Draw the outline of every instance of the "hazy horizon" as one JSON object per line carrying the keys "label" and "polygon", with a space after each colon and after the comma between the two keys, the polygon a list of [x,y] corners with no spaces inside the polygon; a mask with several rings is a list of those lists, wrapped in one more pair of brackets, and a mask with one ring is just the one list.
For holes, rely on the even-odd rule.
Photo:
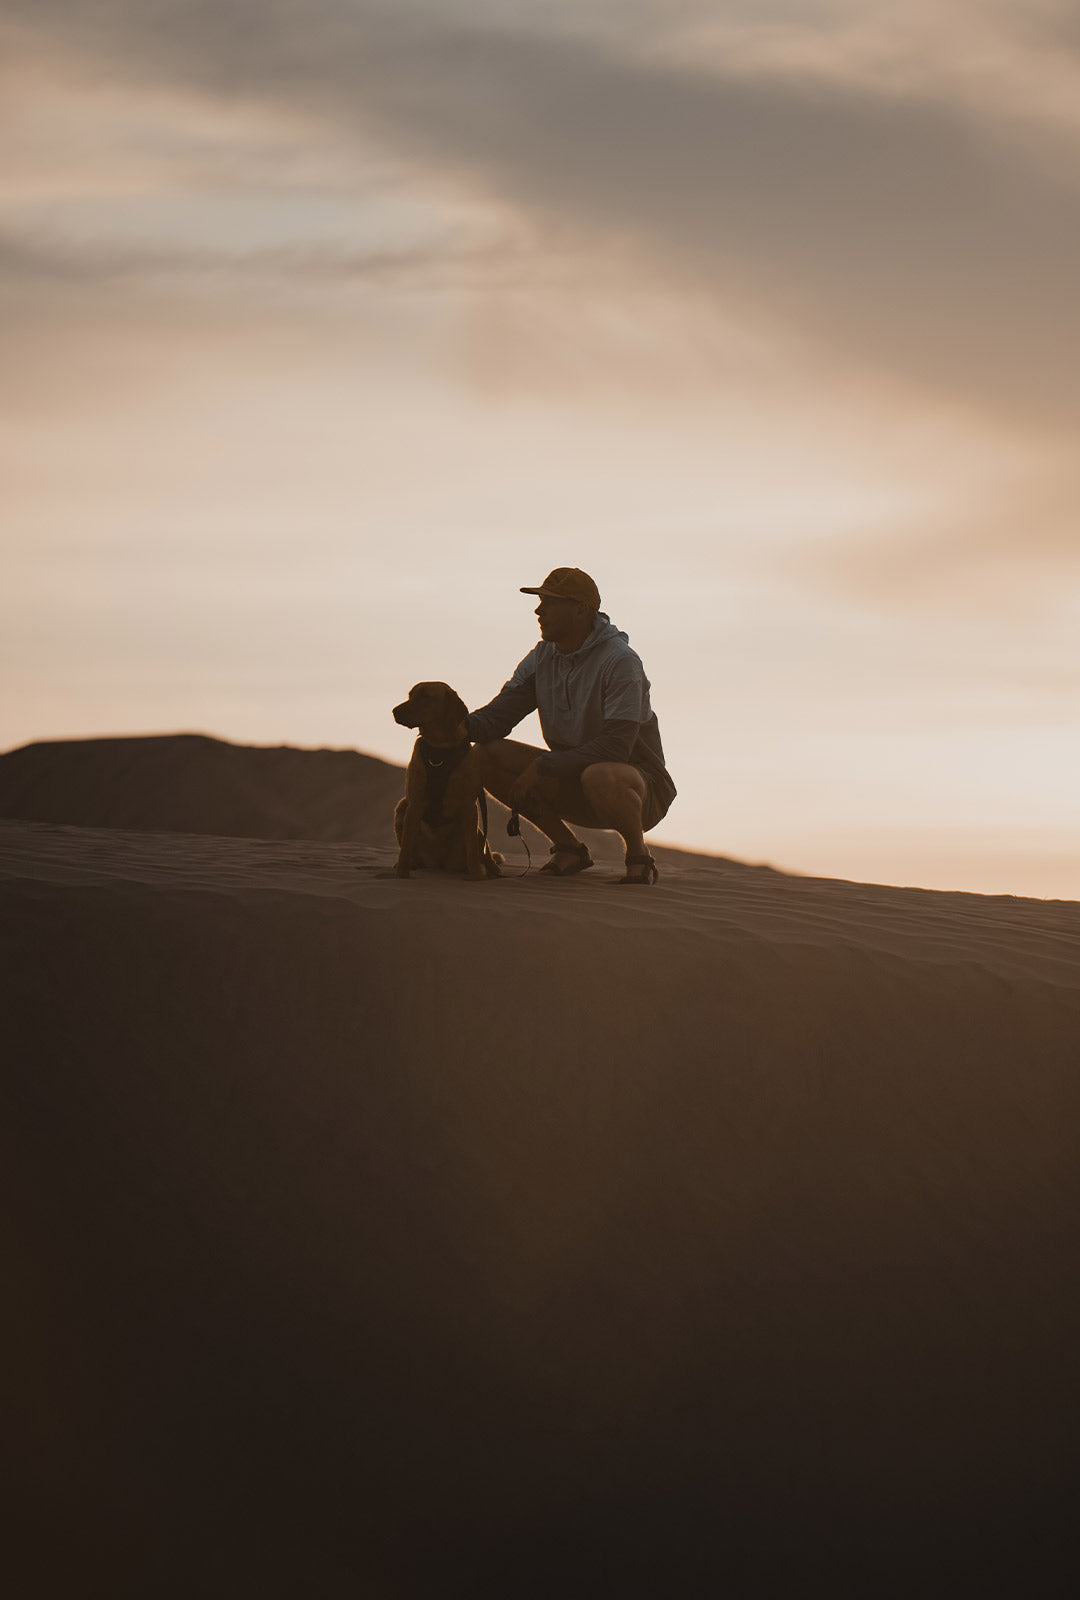
{"label": "hazy horizon", "polygon": [[1079,899],[1080,563],[1076,429],[1080,413],[1080,32],[1073,7],[1051,0],[954,0],[898,7],[855,0],[673,0],[672,4],[457,0],[222,0],[212,9],[148,0],[5,0],[0,254],[6,357],[0,376],[5,491],[2,749],[46,739],[197,730],[238,742],[357,748],[403,764],[411,742],[389,710],[418,679],[447,679],[473,707],[489,699],[536,639],[531,600],[517,591],[560,563],[584,566],[646,666],[678,798],[656,839],[814,874]]}

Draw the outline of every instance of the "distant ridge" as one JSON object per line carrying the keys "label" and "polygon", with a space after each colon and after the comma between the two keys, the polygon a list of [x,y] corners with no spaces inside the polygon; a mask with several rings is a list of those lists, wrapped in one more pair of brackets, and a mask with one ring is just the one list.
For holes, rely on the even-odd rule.
{"label": "distant ridge", "polygon": [[236,745],[199,733],[37,742],[0,755],[0,817],[150,832],[174,832],[256,838],[356,842],[372,845],[392,844],[392,809],[404,790],[404,769],[357,751]]}

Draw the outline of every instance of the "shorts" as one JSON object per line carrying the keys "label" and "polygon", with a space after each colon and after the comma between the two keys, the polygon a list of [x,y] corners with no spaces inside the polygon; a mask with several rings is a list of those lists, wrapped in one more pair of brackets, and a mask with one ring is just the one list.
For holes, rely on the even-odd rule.
{"label": "shorts", "polygon": [[[576,775],[559,779],[554,808],[568,823],[601,829],[609,826],[598,819],[581,785],[580,776]],[[650,774],[640,768],[636,768],[646,784],[646,794],[643,802],[642,831],[649,832],[665,816],[671,802],[661,791]]]}

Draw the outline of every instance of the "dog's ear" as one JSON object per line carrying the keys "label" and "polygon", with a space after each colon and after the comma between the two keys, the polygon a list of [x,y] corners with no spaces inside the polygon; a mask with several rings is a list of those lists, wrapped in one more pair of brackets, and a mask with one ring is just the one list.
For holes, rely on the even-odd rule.
{"label": "dog's ear", "polygon": [[447,694],[446,707],[448,716],[458,722],[463,722],[469,715],[467,707],[458,694],[451,689]]}

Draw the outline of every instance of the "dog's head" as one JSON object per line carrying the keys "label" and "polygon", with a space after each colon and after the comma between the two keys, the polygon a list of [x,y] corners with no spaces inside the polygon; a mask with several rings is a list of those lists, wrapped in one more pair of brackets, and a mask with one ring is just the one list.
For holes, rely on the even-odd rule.
{"label": "dog's head", "polygon": [[412,687],[406,701],[394,708],[393,715],[396,722],[405,727],[438,730],[452,738],[469,713],[466,705],[450,686],[442,682],[422,682]]}

